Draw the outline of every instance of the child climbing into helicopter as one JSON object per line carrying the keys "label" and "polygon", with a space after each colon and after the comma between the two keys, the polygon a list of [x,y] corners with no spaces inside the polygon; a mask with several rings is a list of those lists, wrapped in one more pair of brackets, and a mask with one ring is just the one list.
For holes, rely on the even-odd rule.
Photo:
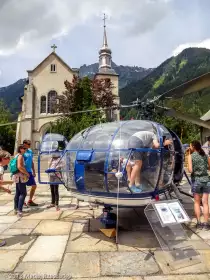
{"label": "child climbing into helicopter", "polygon": [[[126,169],[128,177],[128,185],[132,192],[138,193],[142,192],[143,187],[141,183],[141,171],[143,162],[147,157],[147,152],[137,151],[134,150],[131,155],[130,160],[134,161],[134,165],[128,164],[127,165]],[[155,132],[155,128],[154,131],[140,131],[135,133],[129,138],[128,143],[128,149],[150,148],[157,149],[160,147],[160,143],[159,143],[156,131]],[[165,146],[172,144],[172,140],[165,138],[165,140],[163,144]]]}
{"label": "child climbing into helicopter", "polygon": [[62,173],[61,172],[63,165],[63,161],[61,160],[61,156],[58,150],[54,153],[53,153],[49,163],[49,169],[53,170],[57,170],[55,172],[51,172],[49,175],[50,188],[51,192],[51,204],[46,207],[49,208],[55,207],[58,212],[60,210],[59,205],[59,186],[58,182],[61,181],[62,177]]}

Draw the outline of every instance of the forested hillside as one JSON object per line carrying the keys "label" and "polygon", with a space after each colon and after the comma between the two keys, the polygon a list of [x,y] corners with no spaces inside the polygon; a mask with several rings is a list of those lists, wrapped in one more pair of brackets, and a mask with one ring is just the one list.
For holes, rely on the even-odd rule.
{"label": "forested hillside", "polygon": [[[208,72],[210,72],[210,50],[201,48],[190,48],[185,50],[176,57],[171,57],[154,70],[146,77],[140,81],[131,84],[120,91],[121,104],[129,104],[138,98],[150,99],[178,86],[183,83]],[[191,114],[195,117],[200,117],[210,109],[210,88],[188,95],[181,99],[175,99],[165,100],[164,104],[177,110],[178,111]],[[173,129],[185,142],[189,142],[192,139],[199,137],[199,131],[198,127],[189,123],[171,118],[156,116],[155,120],[163,123]],[[134,109],[132,110],[123,112],[123,118],[138,117],[138,112]]]}

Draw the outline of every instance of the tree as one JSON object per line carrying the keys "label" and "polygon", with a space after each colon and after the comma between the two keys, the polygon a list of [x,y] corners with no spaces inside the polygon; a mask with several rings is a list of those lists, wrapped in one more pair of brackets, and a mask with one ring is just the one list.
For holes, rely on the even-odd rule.
{"label": "tree", "polygon": [[109,120],[109,115],[105,114],[101,111],[95,111],[83,113],[75,114],[73,113],[80,111],[88,110],[103,109],[109,107],[116,106],[115,102],[115,98],[112,93],[112,89],[113,87],[110,79],[94,79],[92,80],[87,77],[81,79],[77,76],[74,76],[72,82],[65,81],[65,87],[66,89],[61,96],[58,97],[58,101],[56,107],[56,111],[64,113],[56,122],[52,124],[50,131],[59,133],[65,136],[69,139],[73,137],[77,133],[82,130],[90,126]]}
{"label": "tree", "polygon": [[66,81],[64,82],[66,90],[63,93],[63,94],[57,97],[58,99],[57,110],[67,115],[73,112],[84,110],[89,108],[94,105],[98,108],[102,108],[103,109],[108,107],[112,107],[117,105],[115,102],[115,98],[112,93],[113,86],[111,80],[107,78],[105,79],[95,79],[91,80],[87,77],[82,79],[75,75],[74,76],[72,82]]}
{"label": "tree", "polygon": [[[15,141],[15,137],[16,125],[10,125],[6,126],[0,126],[0,146],[1,148],[6,150],[13,154],[14,150]],[[10,122],[11,120],[11,115],[9,111],[6,107],[2,100],[0,100],[0,124],[4,124]]]}

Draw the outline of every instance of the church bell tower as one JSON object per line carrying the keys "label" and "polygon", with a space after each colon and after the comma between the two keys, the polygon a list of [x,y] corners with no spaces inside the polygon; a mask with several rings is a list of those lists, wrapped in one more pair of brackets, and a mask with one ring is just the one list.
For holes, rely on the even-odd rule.
{"label": "church bell tower", "polygon": [[[104,19],[103,17],[104,24],[103,29],[104,27],[103,36],[103,42],[102,46],[99,51],[99,69],[97,75],[96,73],[96,78],[100,79],[104,79],[108,78],[112,81],[113,87],[112,92],[115,97],[115,101],[118,105],[119,103],[119,76],[112,67],[112,52],[110,48],[108,47],[108,43],[106,29],[106,16],[104,13]],[[119,111],[115,110],[117,111],[114,111],[112,115],[113,115],[112,119],[115,121],[119,121]]]}

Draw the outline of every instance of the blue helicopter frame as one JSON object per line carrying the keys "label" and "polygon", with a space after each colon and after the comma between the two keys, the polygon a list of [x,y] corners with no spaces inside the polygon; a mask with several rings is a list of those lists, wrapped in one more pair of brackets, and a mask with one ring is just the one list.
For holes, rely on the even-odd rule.
{"label": "blue helicopter frame", "polygon": [[[95,191],[91,192],[91,195],[100,196],[104,195],[108,197],[114,197],[117,195],[114,193],[110,193],[108,185],[107,174],[116,174],[113,172],[108,172],[108,162],[112,144],[118,132],[122,126],[126,124],[128,121],[126,122],[120,122],[120,126],[116,129],[112,137],[112,139],[107,149],[84,150],[80,150],[80,146],[76,149],[66,149],[59,154],[63,157],[67,152],[72,153],[76,153],[76,159],[74,162],[74,170],[72,170],[74,173],[74,179],[76,186],[77,190],[81,193],[86,194],[90,194],[90,192],[85,189],[84,176],[84,163],[89,162],[94,159],[94,154],[97,152],[102,152],[106,153],[106,158],[104,164],[104,184],[107,192],[99,192]],[[160,148],[158,149],[138,148],[140,149],[112,149],[112,151],[129,151],[129,157],[133,150],[141,152],[154,152],[160,154],[160,168],[159,172],[158,179],[155,186],[153,191],[136,194],[137,193],[131,193],[137,197],[141,198],[150,197],[155,198],[156,196],[165,192],[168,186],[166,188],[159,190],[158,186],[160,179],[162,170],[163,162],[163,156],[166,151],[163,145],[163,138],[160,131],[160,123],[150,122],[156,127],[159,139],[160,139]],[[50,184],[47,182],[42,182],[40,175],[41,172],[40,167],[40,157],[39,155],[38,164],[39,182],[42,184]],[[175,133],[168,129],[171,134],[177,139],[181,146],[181,141]],[[121,193],[120,192],[119,197],[126,198],[131,194]],[[86,134],[84,138],[85,140],[91,130],[90,128],[84,131]],[[181,180],[185,172],[182,169],[181,174],[179,181]],[[49,152],[44,152],[40,150],[40,155],[49,154]],[[125,167],[121,171],[125,178]],[[78,183],[78,179],[82,178],[83,180]],[[59,183],[66,184],[60,180],[59,180]],[[80,166],[81,168],[80,172],[78,172]],[[79,144],[81,145],[84,140]],[[170,153],[174,153],[171,150]]]}

